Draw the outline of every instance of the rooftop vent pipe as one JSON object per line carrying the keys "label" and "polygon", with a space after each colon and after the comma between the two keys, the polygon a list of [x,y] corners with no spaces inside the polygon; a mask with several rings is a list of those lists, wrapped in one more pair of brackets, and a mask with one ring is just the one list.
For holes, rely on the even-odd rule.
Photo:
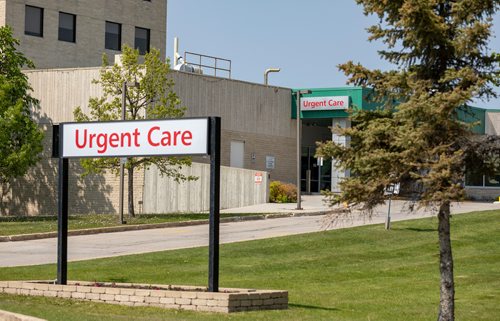
{"label": "rooftop vent pipe", "polygon": [[268,85],[268,74],[271,72],[280,72],[280,68],[270,68],[266,69],[266,70],[264,74],[264,84],[267,85]]}

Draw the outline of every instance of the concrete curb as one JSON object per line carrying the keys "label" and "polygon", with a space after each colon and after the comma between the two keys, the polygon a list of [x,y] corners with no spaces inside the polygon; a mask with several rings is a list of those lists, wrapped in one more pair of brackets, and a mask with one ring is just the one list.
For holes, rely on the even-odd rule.
{"label": "concrete curb", "polygon": [[[192,226],[208,224],[209,220],[197,220],[193,221],[170,222],[150,224],[128,225],[108,227],[87,229],[73,230],[68,230],[68,236],[88,235],[104,233],[109,233],[129,231],[153,229],[176,227]],[[248,216],[241,216],[225,218],[221,218],[220,222],[223,223],[239,222],[261,220],[291,217],[314,216],[325,215],[330,211],[322,211],[299,213],[291,212],[272,214],[260,214]],[[51,238],[56,238],[58,233],[56,232],[48,232],[42,233],[25,234],[5,236],[0,236],[0,242],[11,242],[33,240]]]}

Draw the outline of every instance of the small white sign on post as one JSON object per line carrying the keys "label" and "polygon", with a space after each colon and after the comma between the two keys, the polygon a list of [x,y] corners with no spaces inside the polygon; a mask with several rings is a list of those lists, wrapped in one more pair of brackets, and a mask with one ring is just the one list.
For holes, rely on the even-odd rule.
{"label": "small white sign on post", "polygon": [[80,123],[62,123],[60,131],[63,142],[60,152],[61,157],[67,158],[84,157],[110,157],[180,155],[204,155],[208,153],[208,118],[195,119],[153,120]]}
{"label": "small white sign on post", "polygon": [[384,195],[399,195],[400,191],[400,183],[393,183],[395,184],[390,184],[385,188]]}

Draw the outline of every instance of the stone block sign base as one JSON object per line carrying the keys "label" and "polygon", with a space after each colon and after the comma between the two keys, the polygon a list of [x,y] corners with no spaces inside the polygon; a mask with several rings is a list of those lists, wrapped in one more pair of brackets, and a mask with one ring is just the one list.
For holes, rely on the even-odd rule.
{"label": "stone block sign base", "polygon": [[58,285],[48,281],[0,281],[0,292],[11,294],[37,296],[68,298],[82,300],[131,306],[151,306],[174,309],[227,313],[245,311],[281,309],[288,309],[288,292],[277,290],[262,290],[227,288],[220,288],[218,292],[208,292],[206,287],[164,285],[145,284],[68,281],[68,285]]}

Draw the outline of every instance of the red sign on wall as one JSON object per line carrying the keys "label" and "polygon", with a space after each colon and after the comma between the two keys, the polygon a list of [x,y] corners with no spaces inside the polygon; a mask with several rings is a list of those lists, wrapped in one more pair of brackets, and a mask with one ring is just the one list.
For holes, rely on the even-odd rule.
{"label": "red sign on wall", "polygon": [[73,157],[106,157],[180,155],[195,155],[208,153],[208,118],[197,119],[153,120],[80,123],[65,123],[60,125],[63,141],[61,155],[66,158]]}
{"label": "red sign on wall", "polygon": [[257,172],[256,174],[255,172],[255,176],[254,178],[255,184],[261,184],[263,181],[263,174],[261,172]]}

